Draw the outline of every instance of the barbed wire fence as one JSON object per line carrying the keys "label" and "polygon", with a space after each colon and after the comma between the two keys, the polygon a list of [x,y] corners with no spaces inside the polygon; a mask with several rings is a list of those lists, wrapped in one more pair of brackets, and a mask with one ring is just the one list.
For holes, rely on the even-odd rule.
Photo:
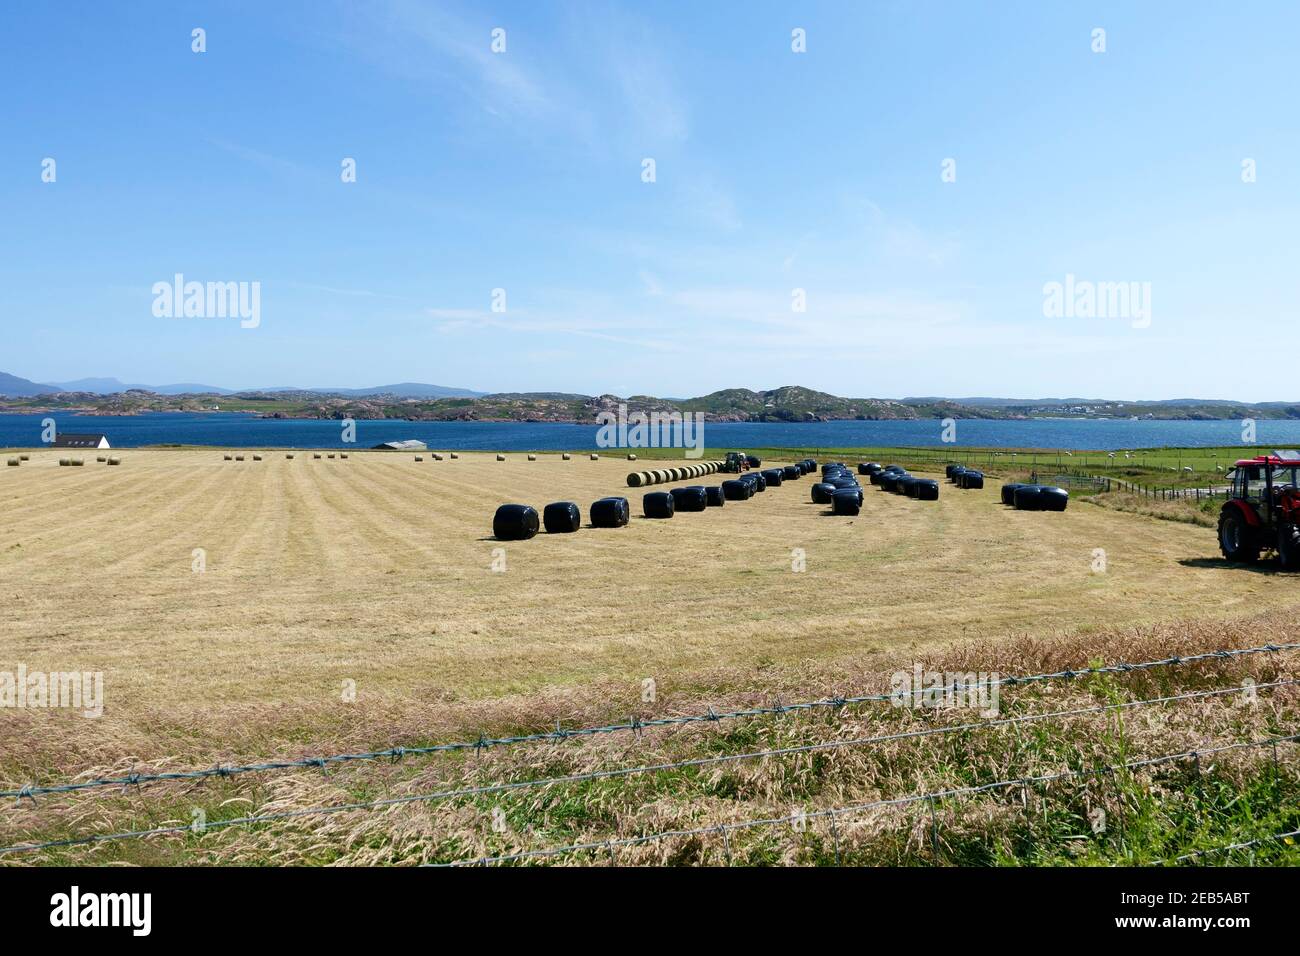
{"label": "barbed wire fence", "polygon": [[1179,760],[1195,760],[1216,754],[1269,746],[1300,740],[1300,733],[1193,750],[1084,769],[998,780],[988,783],[872,801],[844,806],[802,811],[777,817],[767,817],[686,829],[663,831],[646,835],[567,845],[433,865],[445,867],[484,865],[563,855],[583,851],[610,851],[665,839],[716,834],[723,837],[729,856],[731,848],[725,838],[727,834],[741,830],[786,824],[796,826],[811,819],[831,819],[881,808],[905,806],[923,802],[929,803],[948,798],[985,793],[995,790],[1088,777],[1155,766]]}
{"label": "barbed wire fence", "polygon": [[[322,768],[332,764],[384,760],[399,760],[409,757],[454,752],[477,751],[529,743],[552,742],[626,732],[638,733],[651,729],[796,713],[823,709],[840,710],[851,705],[892,702],[898,699],[898,692],[830,697],[787,704],[777,700],[772,705],[722,711],[710,707],[705,713],[641,719],[634,717],[620,723],[571,729],[559,726],[553,731],[498,737],[481,736],[477,739],[411,747],[402,746],[364,752],[340,753],[295,759],[167,772],[139,773],[46,785],[29,784],[20,788],[0,790],[0,798],[31,799],[41,795],[67,793],[110,787],[138,787],[146,783],[192,781],[215,777],[228,778],[244,774]],[[1246,648],[1228,649],[1129,663],[1119,663],[1019,676],[1005,676],[972,684],[956,681],[937,688],[925,688],[924,694],[954,694],[996,687],[1015,687],[1050,681],[1072,680],[1108,674],[1126,674],[1158,668],[1300,650],[1300,643],[1271,643]]]}
{"label": "barbed wire fence", "polygon": [[[100,843],[217,830],[416,803],[427,803],[635,776],[958,733],[975,732],[1093,714],[1239,694],[1247,687],[1257,691],[1296,685],[1300,680],[1287,679],[1128,701],[853,738],[548,777],[457,788],[212,821],[200,825],[170,825],[2,846],[0,856]],[[146,782],[191,781],[253,773],[324,767],[332,763],[388,759],[399,760],[406,755],[475,750],[546,741],[554,742],[606,734],[764,716],[788,715],[825,708],[839,714],[849,705],[899,701],[899,692],[823,699],[719,712],[664,717],[576,729],[458,742],[186,771],[138,774],[1,791],[0,795],[35,804],[37,795],[73,793],[112,786],[137,787]],[[1095,775],[1271,744],[1276,765],[1278,743],[1294,742],[1300,735],[1281,735],[1258,741],[1188,751],[1119,764],[1027,777],[801,813],[800,819],[829,819],[874,808],[928,801],[933,815],[935,801],[949,797],[986,792],[1007,787]],[[903,698],[965,691],[992,686],[1024,686],[1052,680],[1072,680],[1095,675],[1137,673],[1155,668],[1297,650],[1300,644],[1271,644],[1020,676],[1001,677],[972,684],[961,682],[906,693]],[[781,816],[513,853],[436,865],[485,865],[557,856],[593,849],[613,850],[670,838],[720,834],[730,856],[729,831],[791,822],[792,816]],[[1183,863],[1217,851],[1228,852],[1295,836],[1287,831],[1239,844],[1205,850],[1173,859]]]}
{"label": "barbed wire fence", "polygon": [[[375,809],[417,802],[434,802],[532,789],[727,764],[759,759],[829,751],[965,732],[984,732],[992,729],[1156,705],[1242,694],[1243,687],[1231,686],[1167,696],[935,727],[857,738],[836,740],[636,766],[438,791],[338,805],[309,808],[274,814],[255,815],[207,823],[203,829],[218,829],[349,811]],[[169,826],[1,847],[0,854],[24,852],[193,831],[193,826]],[[1249,685],[1253,691],[1300,685],[1300,678]]]}

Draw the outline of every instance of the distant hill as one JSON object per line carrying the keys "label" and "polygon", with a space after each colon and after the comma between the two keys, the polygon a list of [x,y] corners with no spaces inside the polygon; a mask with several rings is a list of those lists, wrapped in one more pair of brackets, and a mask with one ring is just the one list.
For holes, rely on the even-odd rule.
{"label": "distant hill", "polygon": [[421,383],[401,383],[363,388],[345,388],[325,387],[305,389],[258,389],[265,392],[288,391],[304,391],[316,393],[360,397],[369,396],[390,395],[400,398],[422,399],[455,398],[481,398],[485,393],[460,388]]}
{"label": "distant hill", "polygon": [[27,397],[48,393],[59,390],[53,386],[41,384],[6,373],[0,371],[0,396],[11,397]]}
{"label": "distant hill", "polygon": [[915,411],[903,403],[880,399],[848,399],[799,386],[785,386],[776,389],[761,391],[745,389],[725,389],[703,396],[674,403],[684,412],[700,412],[719,420],[767,421],[809,421],[827,419],[918,418]]}
{"label": "distant hill", "polygon": [[461,388],[409,382],[363,388],[281,386],[255,389],[239,389],[196,383],[180,383],[164,385],[153,385],[124,382],[114,377],[90,377],[74,380],[40,384],[0,373],[0,395],[11,397],[23,397],[62,391],[106,395],[118,394],[130,391],[146,391],[169,396],[192,394],[231,395],[245,393],[284,393],[362,397],[388,395],[404,399],[473,398],[483,397],[484,393]]}
{"label": "distant hill", "polygon": [[57,389],[70,392],[86,392],[98,394],[113,394],[133,390],[143,390],[165,395],[196,394],[232,394],[234,390],[194,383],[182,383],[158,386],[124,383],[115,378],[92,378],[52,383]]}

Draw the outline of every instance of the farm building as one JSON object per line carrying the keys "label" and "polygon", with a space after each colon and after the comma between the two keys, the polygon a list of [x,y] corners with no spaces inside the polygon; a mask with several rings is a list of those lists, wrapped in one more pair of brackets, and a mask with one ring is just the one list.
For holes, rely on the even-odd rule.
{"label": "farm building", "polygon": [[62,433],[56,436],[50,447],[71,448],[84,448],[107,449],[111,447],[107,438],[104,434]]}
{"label": "farm building", "polygon": [[404,440],[400,441],[392,441],[379,444],[373,447],[377,450],[418,451],[427,450],[427,445],[423,441],[415,440]]}

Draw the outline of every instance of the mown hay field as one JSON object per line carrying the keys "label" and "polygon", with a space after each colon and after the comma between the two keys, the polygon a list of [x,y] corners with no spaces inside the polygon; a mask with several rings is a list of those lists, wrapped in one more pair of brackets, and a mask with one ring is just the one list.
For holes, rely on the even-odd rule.
{"label": "mown hay field", "polygon": [[[638,695],[643,678],[654,678],[664,702],[674,693],[698,695],[757,672],[779,689],[782,669],[870,660],[907,667],[923,649],[1033,635],[1090,658],[1089,635],[1099,629],[1183,621],[1229,620],[1295,603],[1288,576],[1231,567],[1218,561],[1213,530],[1073,503],[1064,514],[1013,512],[1000,506],[997,485],[965,493],[945,484],[939,502],[918,502],[869,488],[858,518],[832,517],[809,499],[811,476],[718,509],[659,522],[640,518],[640,490],[625,488],[625,474],[640,465],[613,458],[463,455],[456,461],[402,453],[352,452],[347,460],[266,450],[263,461],[224,462],[221,450],[125,450],[121,466],[57,467],[57,452],[36,451],[20,467],[0,469],[0,601],[6,612],[1,670],[103,671],[106,701],[103,718],[91,721],[62,711],[0,710],[0,777],[14,786],[138,760],[191,766],[233,757],[295,756],[349,745],[384,746],[525,726],[566,716],[564,703],[600,687],[610,717],[648,711]],[[629,496],[634,517],[629,527],[501,543],[491,538],[491,516],[499,503],[574,500],[583,508],[611,493]],[[799,548],[807,570],[793,570]]]}

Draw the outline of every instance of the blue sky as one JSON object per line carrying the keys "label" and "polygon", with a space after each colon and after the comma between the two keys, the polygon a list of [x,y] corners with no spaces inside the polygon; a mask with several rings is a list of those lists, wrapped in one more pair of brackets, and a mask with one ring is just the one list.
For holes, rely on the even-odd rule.
{"label": "blue sky", "polygon": [[[6,4],[0,15],[0,308],[4,324],[0,370],[44,382],[107,374],[133,382],[353,386],[415,380],[470,388],[694,395],[724,387],[802,384],[852,396],[954,395],[1298,398],[1294,375],[1263,363],[1296,315],[1300,162],[1294,47],[1300,8],[1290,3],[433,3]],[[189,280],[261,283],[261,323],[153,316],[151,287],[179,272]],[[1150,320],[1045,317],[1043,285],[1070,274],[1083,281],[1150,283]],[[343,158],[356,158],[357,183],[340,182]],[[806,30],[807,53],[791,52],[792,29]],[[207,52],[191,51],[193,28],[206,29]],[[56,159],[56,182],[41,182],[43,158]],[[495,27],[506,30],[506,52],[489,49]],[[1257,182],[1242,183],[1245,158],[1256,160]],[[656,182],[641,181],[644,158],[655,159]],[[946,158],[956,160],[956,182],[940,180]],[[506,312],[490,310],[496,288],[506,291]],[[1104,54],[1091,50],[1096,27],[1106,30]],[[792,309],[793,289],[805,289],[806,312]]]}

